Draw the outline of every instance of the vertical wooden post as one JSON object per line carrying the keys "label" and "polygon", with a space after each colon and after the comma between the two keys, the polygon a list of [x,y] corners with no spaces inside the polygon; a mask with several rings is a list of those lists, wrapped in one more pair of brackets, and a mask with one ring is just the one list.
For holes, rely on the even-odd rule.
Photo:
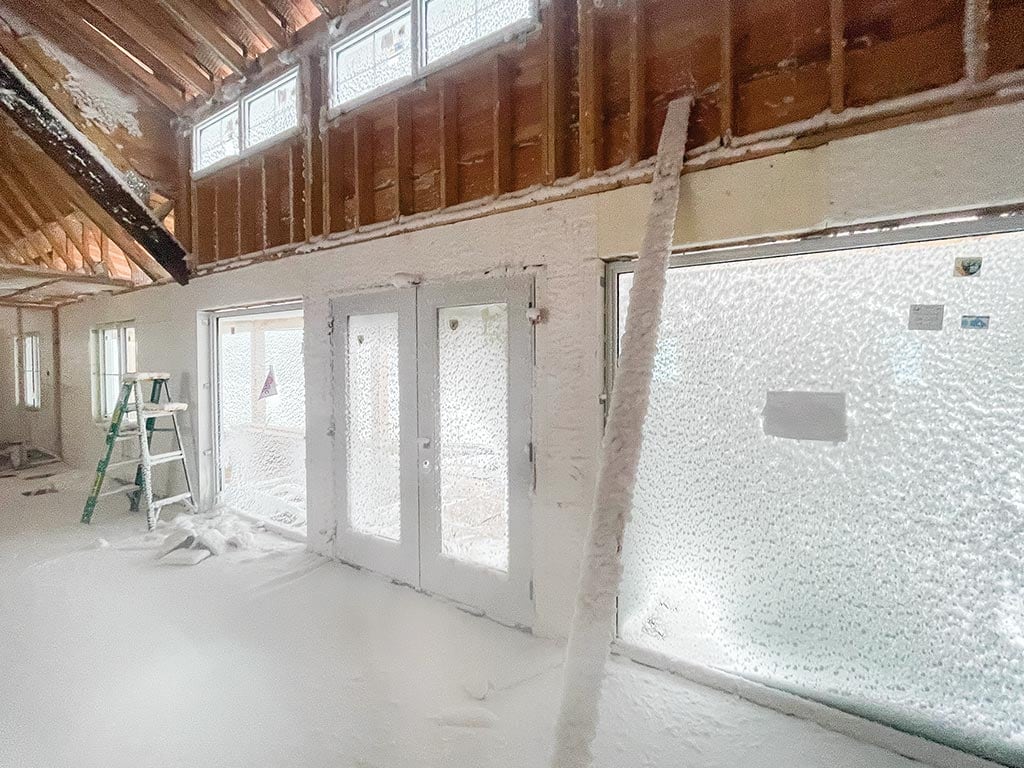
{"label": "vertical wooden post", "polygon": [[646,137],[646,92],[645,88],[646,78],[645,66],[646,62],[646,42],[643,0],[629,0],[629,50],[630,54],[629,73],[629,88],[630,102],[628,126],[629,161],[634,164],[643,159],[645,153]]}
{"label": "vertical wooden post", "polygon": [[732,22],[732,0],[719,0],[722,9],[720,98],[719,102],[721,143],[727,147],[731,142],[734,126],[734,101],[735,87],[733,67],[733,56],[734,52]]}
{"label": "vertical wooden post", "polygon": [[53,362],[52,367],[53,387],[53,401],[55,430],[54,451],[61,458],[63,454],[61,378],[61,350],[59,308],[55,307],[52,311],[52,335],[51,350]]}
{"label": "vertical wooden post", "polygon": [[988,78],[988,21],[990,13],[990,0],[965,0],[964,31],[965,77],[972,82],[980,82]]}
{"label": "vertical wooden post", "polygon": [[442,208],[459,203],[458,156],[457,95],[455,87],[447,79],[441,82],[439,94],[440,103],[439,110],[440,117],[439,138],[440,164],[440,196]]}
{"label": "vertical wooden post", "polygon": [[179,187],[174,208],[175,235],[179,241],[188,253],[187,259],[191,270],[195,268],[195,257],[192,251],[194,242],[193,233],[192,210],[193,188],[191,170],[191,153],[192,145],[190,132],[178,134],[178,179]]}
{"label": "vertical wooden post", "polygon": [[375,209],[374,200],[373,169],[373,128],[371,120],[367,117],[362,115],[357,115],[354,124],[355,191],[356,203],[356,227],[365,226],[373,222]]}
{"label": "vertical wooden post", "polygon": [[400,96],[394,100],[393,119],[395,170],[395,181],[394,183],[397,216],[409,215],[415,211],[413,180],[413,151],[412,118],[407,100]]}
{"label": "vertical wooden post", "polygon": [[568,47],[565,43],[567,32],[567,18],[566,7],[568,0],[552,0],[547,8],[543,32],[545,39],[546,55],[544,84],[546,117],[544,125],[544,181],[550,185],[565,174],[566,132],[566,105],[568,85],[570,78],[570,64],[568,56]]}
{"label": "vertical wooden post", "polygon": [[503,56],[496,56],[492,62],[493,124],[492,128],[493,142],[493,190],[496,197],[513,189],[513,171],[512,152],[513,132],[512,109],[512,66]]}
{"label": "vertical wooden post", "polygon": [[844,0],[830,0],[830,64],[829,68],[830,82],[830,105],[832,113],[840,113],[845,107],[845,93],[846,77],[845,54],[845,13]]}
{"label": "vertical wooden post", "polygon": [[603,160],[603,137],[602,68],[597,52],[597,11],[593,0],[579,0],[579,96],[580,176],[585,177],[594,175]]}

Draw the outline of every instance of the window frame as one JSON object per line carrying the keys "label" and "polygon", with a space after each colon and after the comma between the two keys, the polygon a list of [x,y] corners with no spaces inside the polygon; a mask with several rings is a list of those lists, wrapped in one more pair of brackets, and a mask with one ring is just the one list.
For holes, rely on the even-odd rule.
{"label": "window frame", "polygon": [[[836,707],[825,698],[809,698],[775,685],[633,643],[620,634],[618,607],[611,653],[776,711],[810,721],[830,730],[931,765],[955,765],[967,768],[999,768],[993,760],[963,751],[957,748]],[[704,244],[691,248],[673,247],[667,269],[798,256],[913,243],[922,243],[1024,231],[1024,216],[1007,214],[997,211],[926,216],[899,221],[879,221],[855,226],[807,231],[773,240],[743,239]],[[604,294],[604,386],[602,394],[603,420],[607,419],[619,350],[619,275],[636,272],[637,253],[605,257],[602,285]]]}
{"label": "window frame", "polygon": [[[40,411],[42,406],[40,334],[36,332],[28,332],[15,336],[15,396],[17,405],[29,411]],[[28,383],[31,379],[35,395],[30,402]]]}
{"label": "window frame", "polygon": [[[387,94],[419,81],[462,60],[472,57],[506,40],[530,33],[540,27],[540,0],[529,0],[530,10],[529,15],[456,49],[445,55],[428,63],[427,58],[426,0],[410,0],[356,30],[344,35],[328,46],[328,120],[350,112]],[[412,74],[384,84],[367,93],[344,102],[335,102],[336,55],[341,50],[362,40],[406,11],[411,15],[411,38],[410,55],[412,59]]]}
{"label": "window frame", "polygon": [[[197,179],[222,169],[262,151],[270,146],[297,135],[302,129],[302,110],[303,82],[300,66],[295,66],[250,92],[236,99],[229,105],[194,123],[191,132],[191,179]],[[251,102],[290,80],[296,81],[295,100],[296,121],[293,127],[253,144],[247,143],[248,107]],[[236,113],[238,151],[206,166],[197,168],[196,163],[199,134],[205,128],[232,112]]]}
{"label": "window frame", "polygon": [[113,330],[117,331],[120,364],[118,374],[119,378],[128,373],[128,345],[127,332],[130,328],[134,334],[135,356],[137,362],[137,333],[135,320],[131,320],[100,325],[91,329],[91,356],[93,373],[92,378],[92,397],[94,421],[100,424],[109,423],[116,403],[111,403],[109,412],[105,413],[104,379],[113,374],[107,373],[103,341],[104,333]]}

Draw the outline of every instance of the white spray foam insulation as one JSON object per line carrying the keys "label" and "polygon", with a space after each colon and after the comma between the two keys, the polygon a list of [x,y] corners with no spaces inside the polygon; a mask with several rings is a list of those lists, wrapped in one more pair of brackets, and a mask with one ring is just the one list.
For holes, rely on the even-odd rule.
{"label": "white spray foam insulation", "polygon": [[679,200],[680,177],[684,157],[692,98],[686,97],[670,104],[662,134],[652,186],[652,201],[644,240],[638,259],[632,295],[633,312],[628,319],[602,447],[595,498],[567,651],[560,712],[551,764],[552,768],[587,768],[593,764],[593,742],[597,731],[601,688],[615,627],[616,599],[622,572],[621,543],[630,511],[651,382],[668,263]]}

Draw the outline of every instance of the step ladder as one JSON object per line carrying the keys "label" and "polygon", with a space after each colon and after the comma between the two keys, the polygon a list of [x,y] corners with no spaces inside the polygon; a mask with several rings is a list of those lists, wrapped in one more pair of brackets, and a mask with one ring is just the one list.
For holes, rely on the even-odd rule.
{"label": "step ladder", "polygon": [[[97,473],[81,518],[82,523],[90,524],[98,499],[127,492],[130,502],[130,511],[137,512],[141,503],[145,501],[148,529],[153,531],[162,508],[175,504],[183,504],[192,512],[196,511],[191,482],[185,458],[178,417],[187,410],[187,403],[161,402],[161,397],[169,399],[169,373],[125,373],[107,434],[105,451],[97,467]],[[158,499],[152,489],[152,467],[176,462],[180,463],[184,476],[186,491]],[[134,483],[123,483],[114,488],[103,490],[108,470],[131,465],[136,465]],[[138,440],[139,453],[137,457],[111,463],[114,446],[121,441]],[[169,452],[156,454],[152,453],[153,435],[158,432],[173,433],[175,448]],[[143,400],[143,384],[151,383],[150,400]],[[126,416],[133,408],[136,418],[134,425],[126,424]],[[157,427],[158,421],[165,419],[170,421],[170,427]]]}

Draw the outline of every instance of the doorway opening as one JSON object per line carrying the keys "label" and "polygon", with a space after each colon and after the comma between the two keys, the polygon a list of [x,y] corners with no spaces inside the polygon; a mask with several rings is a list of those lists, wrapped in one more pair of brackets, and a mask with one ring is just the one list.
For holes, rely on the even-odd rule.
{"label": "doorway opening", "polygon": [[303,343],[303,314],[301,305],[292,304],[219,313],[215,314],[213,332],[215,371],[215,443],[217,502],[280,533],[304,536],[306,527],[305,394]]}

